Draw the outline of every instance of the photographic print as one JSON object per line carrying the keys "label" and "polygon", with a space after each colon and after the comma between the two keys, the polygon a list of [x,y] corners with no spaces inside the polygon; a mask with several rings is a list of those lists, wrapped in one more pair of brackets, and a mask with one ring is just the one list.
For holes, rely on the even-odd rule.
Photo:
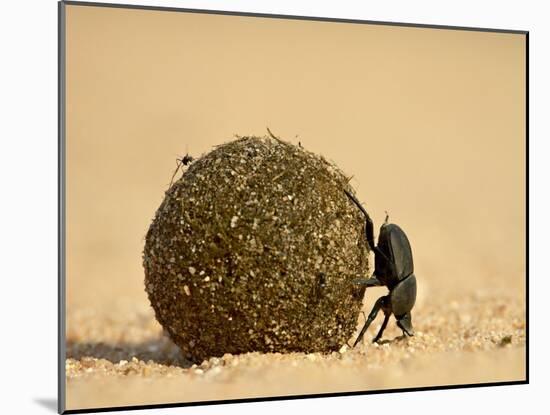
{"label": "photographic print", "polygon": [[398,24],[327,19],[92,4],[60,2],[60,157],[61,223],[60,410],[73,411],[332,395],[527,382],[527,198],[527,32]]}

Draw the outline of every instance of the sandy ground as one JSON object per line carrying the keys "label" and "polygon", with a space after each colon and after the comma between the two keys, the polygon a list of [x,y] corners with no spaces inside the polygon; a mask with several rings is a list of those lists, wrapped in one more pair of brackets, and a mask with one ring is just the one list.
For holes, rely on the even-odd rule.
{"label": "sandy ground", "polygon": [[[340,351],[327,355],[315,353],[226,355],[208,360],[199,365],[193,365],[182,357],[177,347],[164,336],[150,309],[120,301],[113,309],[103,312],[92,309],[71,310],[68,314],[68,346],[66,363],[68,408],[90,408],[94,407],[194,401],[374,390],[411,387],[520,380],[525,379],[525,319],[523,302],[510,297],[477,293],[458,300],[439,300],[422,304],[415,310],[416,336],[404,339],[395,324],[390,324],[380,345],[365,341],[354,349],[344,346]],[[373,337],[380,324],[381,316],[367,334],[369,339]],[[364,323],[361,315],[358,328]]]}

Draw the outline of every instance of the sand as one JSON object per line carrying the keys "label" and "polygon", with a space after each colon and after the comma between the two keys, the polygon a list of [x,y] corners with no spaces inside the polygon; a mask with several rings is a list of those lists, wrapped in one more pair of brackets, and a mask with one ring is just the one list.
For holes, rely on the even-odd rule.
{"label": "sand", "polygon": [[[212,358],[197,365],[185,360],[177,347],[163,333],[150,307],[119,301],[111,310],[75,309],[68,312],[68,346],[66,363],[68,408],[82,408],[212,400],[376,390],[398,388],[521,380],[525,378],[525,319],[523,302],[510,297],[477,293],[458,300],[439,300],[421,304],[415,311],[416,336],[404,339],[392,320],[380,344],[369,343],[381,323],[381,316],[367,333],[369,338],[352,350],[344,345],[341,350],[330,354],[278,353],[250,353]],[[361,315],[358,328],[364,323]]]}

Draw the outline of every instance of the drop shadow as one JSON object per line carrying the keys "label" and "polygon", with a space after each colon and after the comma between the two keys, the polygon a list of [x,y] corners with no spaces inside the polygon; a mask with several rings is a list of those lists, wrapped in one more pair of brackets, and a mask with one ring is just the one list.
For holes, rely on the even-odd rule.
{"label": "drop shadow", "polygon": [[163,335],[158,338],[139,343],[126,343],[88,342],[68,341],[66,347],[66,358],[70,358],[79,360],[85,357],[89,357],[108,360],[112,363],[117,363],[122,360],[131,361],[134,357],[139,360],[147,362],[152,361],[155,363],[170,366],[177,366],[183,368],[187,368],[191,367],[193,363],[186,359],[179,348],[167,338]]}
{"label": "drop shadow", "polygon": [[408,335],[404,334],[403,335],[395,337],[396,338],[385,340],[379,340],[377,343],[381,345],[386,344],[391,344],[401,342],[408,339]]}
{"label": "drop shadow", "polygon": [[57,413],[57,408],[58,410],[57,403],[57,399],[51,398],[34,398],[34,402],[52,412]]}

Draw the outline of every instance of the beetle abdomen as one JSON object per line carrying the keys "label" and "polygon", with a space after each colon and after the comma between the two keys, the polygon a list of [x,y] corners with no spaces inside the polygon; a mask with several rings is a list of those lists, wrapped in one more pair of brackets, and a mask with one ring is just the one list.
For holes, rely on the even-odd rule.
{"label": "beetle abdomen", "polygon": [[414,306],[416,298],[416,279],[414,273],[407,278],[397,284],[390,294],[392,309],[393,312],[396,317],[402,316],[409,312]]}

